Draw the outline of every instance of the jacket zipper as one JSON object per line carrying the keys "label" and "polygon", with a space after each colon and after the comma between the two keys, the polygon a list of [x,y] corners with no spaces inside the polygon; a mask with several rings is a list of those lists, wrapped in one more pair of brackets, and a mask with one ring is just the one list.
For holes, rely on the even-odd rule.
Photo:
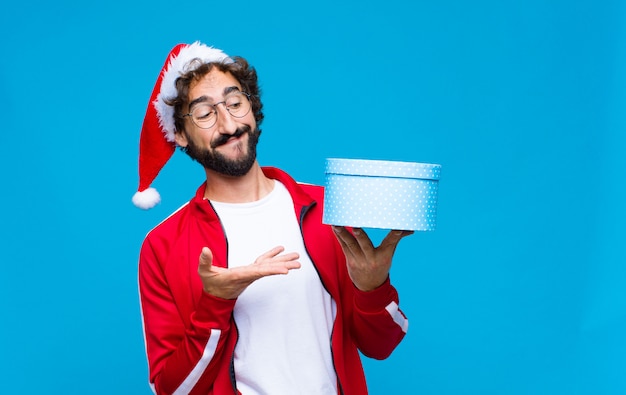
{"label": "jacket zipper", "polygon": [[[226,264],[226,268],[230,267],[229,266],[228,257],[229,249],[229,245],[228,240],[224,226],[215,208],[211,202],[207,200],[212,209],[216,216],[220,225],[226,246],[226,258],[225,256]],[[229,373],[230,379],[234,394],[237,395],[239,394],[236,384],[236,380],[234,364],[234,351],[230,361]],[[231,313],[231,320],[237,334],[235,347],[238,342],[239,338],[239,334],[237,326]]]}
{"label": "jacket zipper", "polygon": [[[337,379],[337,384],[339,392],[339,395],[344,395],[344,393],[340,379],[335,365],[335,361],[334,352],[332,348],[332,340],[335,327],[335,322],[333,322],[333,329],[331,334],[330,343],[330,348],[332,359],[333,368]],[[304,235],[303,226],[304,218],[306,214],[316,203],[315,201],[309,205],[302,208],[300,215],[299,222],[299,226],[303,241],[305,240]],[[307,246],[305,241],[304,247],[307,254],[312,263],[324,288],[329,295],[332,295],[328,290],[318,270],[317,266],[313,260]]]}

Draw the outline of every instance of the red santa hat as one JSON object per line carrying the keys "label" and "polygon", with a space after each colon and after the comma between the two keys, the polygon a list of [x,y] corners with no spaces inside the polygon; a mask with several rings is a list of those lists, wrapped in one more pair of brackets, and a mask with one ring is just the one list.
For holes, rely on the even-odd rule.
{"label": "red santa hat", "polygon": [[135,206],[144,209],[150,209],[160,202],[160,196],[156,189],[150,186],[160,171],[173,154],[176,148],[175,135],[174,108],[166,103],[166,99],[172,99],[177,96],[176,81],[179,76],[198,67],[201,63],[191,61],[198,59],[203,63],[232,61],[225,53],[218,49],[207,46],[199,42],[191,44],[178,44],[171,50],[159,75],[149,101],[140,136],[139,163],[139,187],[132,200]]}

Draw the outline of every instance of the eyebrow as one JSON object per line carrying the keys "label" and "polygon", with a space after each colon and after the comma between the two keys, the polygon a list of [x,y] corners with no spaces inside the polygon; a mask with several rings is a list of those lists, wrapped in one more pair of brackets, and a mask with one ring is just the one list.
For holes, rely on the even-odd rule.
{"label": "eyebrow", "polygon": [[[191,101],[188,106],[189,110],[191,110],[196,104],[209,101],[209,96],[208,98],[205,94]],[[223,96],[225,96],[233,92],[239,92],[240,88],[236,86],[230,86],[223,89]]]}

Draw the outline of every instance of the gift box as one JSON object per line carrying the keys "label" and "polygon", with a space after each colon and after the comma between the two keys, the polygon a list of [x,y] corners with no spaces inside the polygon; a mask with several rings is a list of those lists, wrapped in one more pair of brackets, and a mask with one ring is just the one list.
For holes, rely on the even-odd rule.
{"label": "gift box", "polygon": [[433,231],[436,226],[438,183],[440,177],[441,165],[437,164],[393,161],[328,158],[326,162],[323,219],[325,224],[355,227],[423,231]]}

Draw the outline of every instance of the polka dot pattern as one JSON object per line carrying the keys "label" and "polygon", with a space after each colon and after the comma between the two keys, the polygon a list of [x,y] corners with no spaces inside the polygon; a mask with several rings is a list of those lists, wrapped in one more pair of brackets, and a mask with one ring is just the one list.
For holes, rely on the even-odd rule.
{"label": "polka dot pattern", "polygon": [[345,159],[326,159],[326,185],[324,203],[323,222],[329,224],[362,227],[424,231],[434,230],[436,225],[437,196],[441,165],[420,163]]}

